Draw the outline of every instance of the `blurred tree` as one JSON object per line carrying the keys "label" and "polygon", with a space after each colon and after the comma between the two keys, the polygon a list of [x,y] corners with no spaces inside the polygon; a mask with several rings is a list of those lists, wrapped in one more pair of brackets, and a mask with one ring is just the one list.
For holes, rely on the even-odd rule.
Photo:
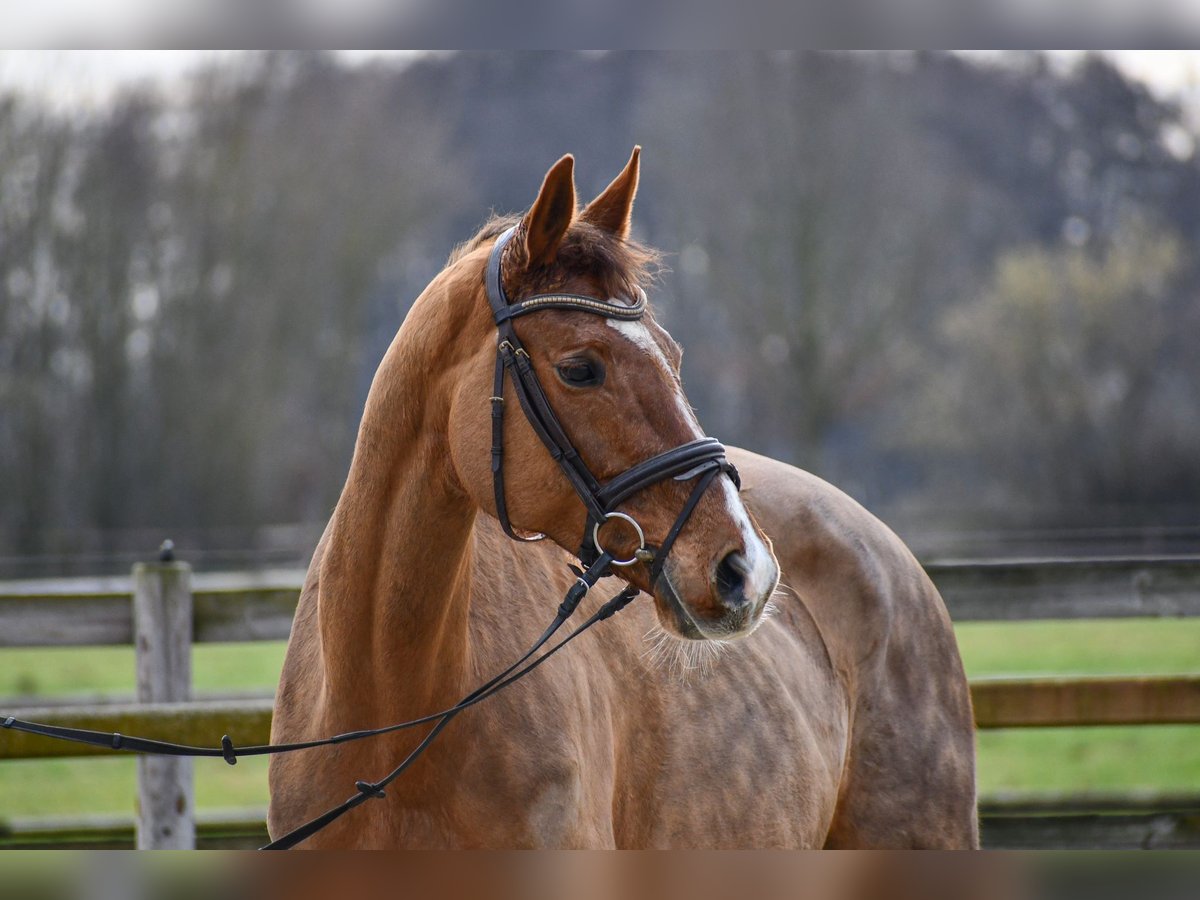
{"label": "blurred tree", "polygon": [[65,169],[70,166],[70,130],[8,97],[0,100],[0,537],[5,545],[25,554],[42,548],[40,530],[48,522],[63,522],[68,510],[56,495],[56,485],[77,477],[69,443],[60,439],[70,420],[70,397],[87,375],[82,359],[65,347],[73,310],[59,286],[59,273],[53,263],[55,220],[68,215],[61,189]]}
{"label": "blurred tree", "polygon": [[[161,308],[156,318],[153,367],[165,459],[187,459],[194,478],[169,490],[187,490],[192,520],[203,525],[321,518],[332,505],[353,445],[363,381],[377,362],[363,354],[384,261],[425,224],[426,208],[454,203],[455,165],[436,120],[419,99],[389,92],[389,72],[344,70],[324,57],[269,56],[250,80],[213,73],[197,85],[189,117],[164,148],[171,165],[155,213],[161,224],[158,259]],[[390,300],[392,330],[399,322],[397,301]]]}
{"label": "blurred tree", "polygon": [[[136,368],[149,349],[149,336],[136,329],[134,299],[145,284],[147,209],[156,189],[157,151],[151,129],[158,112],[151,102],[139,96],[126,97],[111,115],[82,128],[74,138],[79,168],[69,176],[71,217],[59,223],[54,236],[59,285],[71,309],[71,333],[58,352],[72,355],[83,374],[72,396],[71,419],[62,425],[55,439],[73,448],[75,467],[71,495],[63,500],[69,522],[95,529],[102,538],[138,517],[141,490],[138,482],[147,476],[145,453],[151,448],[137,438],[137,397],[132,379]],[[110,550],[102,540],[96,549]]]}
{"label": "blurred tree", "polygon": [[875,70],[847,57],[800,54],[736,57],[709,68],[710,90],[696,92],[684,115],[694,127],[660,137],[667,146],[667,192],[675,228],[668,245],[682,247],[677,282],[681,334],[705,362],[722,360],[699,375],[725,394],[713,424],[732,440],[749,442],[840,481],[861,483],[847,454],[846,435],[880,407],[893,387],[892,374],[909,350],[916,326],[929,316],[957,271],[956,200],[940,171],[939,150],[915,124],[912,100]]}
{"label": "blurred tree", "polygon": [[[940,330],[944,363],[939,377],[927,379],[922,413],[909,422],[908,437],[929,453],[958,456],[975,487],[1014,500],[1054,505],[1066,509],[1098,504],[1169,503],[1200,495],[1200,474],[1195,467],[1195,448],[1200,445],[1200,410],[1194,402],[1200,367],[1194,348],[1197,320],[1194,287],[1181,284],[1186,247],[1176,234],[1138,218],[1126,221],[1103,247],[1036,246],[1008,252],[998,259],[990,286],[977,301],[946,311]],[[1181,291],[1189,300],[1190,314],[1180,309]],[[949,490],[961,490],[965,485],[951,482]]]}
{"label": "blurred tree", "polygon": [[1194,436],[1196,368],[1185,336],[1196,332],[1200,266],[1200,168],[1186,118],[1096,56],[1065,73],[1036,54],[986,68],[948,54],[432,54],[403,67],[345,66],[322,54],[259,54],[225,61],[167,97],[140,93],[73,121],[0,97],[0,546],[22,553],[56,548],[72,528],[72,547],[104,548],[115,528],[215,528],[324,519],[341,485],[368,381],[409,302],[490,208],[520,209],[554,158],[575,151],[583,197],[600,190],[637,142],[647,145],[636,235],[677,255],[653,299],[684,346],[688,392],[714,434],[811,468],[874,504],[928,498],[941,485],[954,505],[978,505],[982,471],[996,504],[1033,496],[1057,503],[1200,501],[1200,485],[1182,449]]}
{"label": "blurred tree", "polygon": [[[102,537],[135,525],[206,527],[320,519],[333,503],[353,445],[360,400],[375,362],[363,351],[379,317],[394,331],[403,309],[384,281],[387,259],[425,226],[429,208],[453,208],[460,177],[437,120],[421,98],[394,91],[394,72],[344,69],[322,56],[272,55],[248,59],[241,68],[203,72],[183,101],[129,95],[106,113],[69,125],[10,105],[0,108],[0,222],[0,317],[1,478],[0,525],[26,550],[51,548],[45,525],[91,529]],[[108,550],[105,538],[88,549]]]}

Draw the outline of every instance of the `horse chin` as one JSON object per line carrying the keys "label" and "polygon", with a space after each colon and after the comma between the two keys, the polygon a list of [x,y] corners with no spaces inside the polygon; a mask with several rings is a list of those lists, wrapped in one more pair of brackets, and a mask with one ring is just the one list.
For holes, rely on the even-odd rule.
{"label": "horse chin", "polygon": [[765,603],[756,603],[737,612],[728,613],[718,620],[710,621],[696,616],[679,594],[668,573],[664,570],[655,585],[654,597],[659,623],[668,634],[685,641],[712,641],[725,642],[739,640],[752,634],[762,622]]}

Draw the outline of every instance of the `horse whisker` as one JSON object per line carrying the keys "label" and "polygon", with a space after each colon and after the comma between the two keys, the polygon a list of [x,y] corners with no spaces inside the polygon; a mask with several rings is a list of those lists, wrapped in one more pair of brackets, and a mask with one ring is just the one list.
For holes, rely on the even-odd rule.
{"label": "horse whisker", "polygon": [[704,678],[711,674],[717,661],[729,648],[729,643],[721,640],[692,641],[676,637],[656,623],[643,637],[646,647],[640,655],[651,669],[665,670],[670,681],[687,684],[694,678]]}

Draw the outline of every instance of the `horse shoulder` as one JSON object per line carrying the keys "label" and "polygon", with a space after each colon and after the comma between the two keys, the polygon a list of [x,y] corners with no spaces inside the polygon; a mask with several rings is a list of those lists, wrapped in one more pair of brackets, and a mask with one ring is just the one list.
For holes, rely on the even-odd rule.
{"label": "horse shoulder", "polygon": [[745,502],[773,542],[782,573],[783,600],[803,607],[818,629],[850,704],[852,725],[839,809],[831,830],[830,844],[865,846],[952,846],[978,843],[974,801],[974,729],[968,687],[948,614],[937,590],[909,550],[891,530],[846,494],[810,473],[747,451],[730,448],[730,457],[743,474]]}

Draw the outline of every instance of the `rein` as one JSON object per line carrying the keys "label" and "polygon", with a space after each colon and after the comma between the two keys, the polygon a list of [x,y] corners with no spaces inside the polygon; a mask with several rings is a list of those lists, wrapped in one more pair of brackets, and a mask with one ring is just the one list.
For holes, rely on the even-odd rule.
{"label": "rein", "polygon": [[[26,721],[10,716],[0,719],[0,727],[118,751],[185,757],[219,757],[234,766],[239,758],[285,753],[351,742],[433,723],[433,727],[405,759],[380,781],[355,781],[356,792],[342,803],[261,848],[289,850],[367,800],[385,798],[385,789],[412,765],[456,715],[498,693],[536,669],[582,633],[626,607],[640,592],[631,584],[600,606],[589,618],[540,656],[534,657],[564,625],[594,584],[612,568],[648,564],[651,589],[660,576],[668,554],[706,489],[723,472],[740,488],[739,477],[718,440],[708,437],[685,443],[637,464],[603,484],[593,476],[554,414],[525,350],[511,325],[514,318],[548,309],[575,310],[628,321],[640,320],[646,309],[646,296],[642,290],[632,306],[575,294],[540,294],[510,304],[502,287],[502,255],[515,230],[511,227],[498,238],[490,254],[485,278],[487,295],[498,331],[496,365],[492,409],[492,473],[498,519],[507,536],[519,542],[542,541],[545,535],[518,535],[509,521],[505,499],[503,460],[504,375],[507,370],[523,413],[582,501],[588,514],[577,557],[585,569],[572,568],[577,575],[546,630],[520,658],[448,709],[380,728],[348,732],[313,741],[236,747],[226,734],[218,747],[204,747]],[[643,489],[668,479],[696,482],[675,521],[658,548],[647,547],[640,523],[615,508]],[[630,557],[620,561],[600,544],[600,528],[616,517],[635,530],[639,545]]]}

